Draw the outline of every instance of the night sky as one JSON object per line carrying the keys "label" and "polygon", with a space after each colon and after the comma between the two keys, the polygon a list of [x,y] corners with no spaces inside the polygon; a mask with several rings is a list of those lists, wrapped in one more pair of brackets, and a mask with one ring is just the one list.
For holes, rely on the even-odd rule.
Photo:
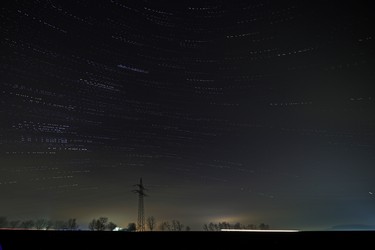
{"label": "night sky", "polygon": [[341,224],[358,224],[375,225],[375,94],[374,40],[373,13],[369,1],[300,1],[296,0],[202,1],[107,0],[99,1],[41,1],[10,1],[0,7],[0,31],[0,216],[5,216],[10,220],[75,218],[82,229],[93,219],[103,216],[123,227],[137,220],[138,196],[132,192],[141,177],[148,196],[144,198],[145,216],[154,216],[157,222],[177,220],[194,230],[202,230],[205,223],[226,221],[232,223],[253,224],[266,223],[273,229],[324,229]]}

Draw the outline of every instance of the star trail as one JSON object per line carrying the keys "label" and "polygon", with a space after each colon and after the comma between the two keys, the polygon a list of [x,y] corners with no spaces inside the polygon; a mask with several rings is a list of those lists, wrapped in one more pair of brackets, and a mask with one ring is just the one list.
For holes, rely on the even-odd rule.
{"label": "star trail", "polygon": [[76,218],[83,229],[94,218],[105,216],[123,227],[137,220],[137,198],[131,191],[141,176],[149,195],[145,200],[145,215],[155,217],[158,222],[176,219],[196,230],[202,230],[205,223],[227,221],[231,223],[255,224],[266,223],[274,229],[323,229],[342,224],[358,224],[375,225],[375,185],[374,46],[373,15],[368,1],[327,2],[323,1],[270,0],[232,1],[209,0],[205,1],[127,1],[119,0],[33,1],[12,1],[1,6],[0,113],[0,216],[5,216],[10,220]]}

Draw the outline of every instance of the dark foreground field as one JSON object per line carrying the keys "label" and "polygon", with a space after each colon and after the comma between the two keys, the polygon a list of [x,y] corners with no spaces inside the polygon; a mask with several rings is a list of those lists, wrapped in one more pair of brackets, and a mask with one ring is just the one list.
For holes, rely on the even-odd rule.
{"label": "dark foreground field", "polygon": [[361,247],[370,246],[370,249],[374,247],[375,239],[375,231],[361,231],[315,232],[317,231],[279,233],[253,232],[119,232],[75,231],[40,231],[32,230],[28,231],[14,230],[0,230],[0,242],[2,250],[25,249],[41,250],[48,249],[83,249],[87,250],[96,249],[159,249],[234,249],[238,248],[245,249],[275,248],[286,247],[310,248],[311,247],[323,249],[353,246],[357,248]]}

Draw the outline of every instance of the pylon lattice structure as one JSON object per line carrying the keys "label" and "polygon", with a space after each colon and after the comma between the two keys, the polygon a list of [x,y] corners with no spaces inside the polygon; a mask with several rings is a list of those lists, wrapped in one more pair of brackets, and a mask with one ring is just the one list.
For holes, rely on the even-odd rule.
{"label": "pylon lattice structure", "polygon": [[137,231],[145,231],[145,225],[144,210],[144,206],[143,197],[146,196],[147,196],[145,192],[146,189],[144,187],[142,183],[142,178],[140,178],[140,183],[133,186],[137,186],[138,188],[139,189],[133,190],[133,192],[138,194],[138,212],[137,227]]}

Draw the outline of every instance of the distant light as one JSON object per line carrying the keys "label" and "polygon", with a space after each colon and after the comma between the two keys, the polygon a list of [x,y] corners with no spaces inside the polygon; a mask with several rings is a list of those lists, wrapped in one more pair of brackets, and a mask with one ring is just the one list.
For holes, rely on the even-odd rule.
{"label": "distant light", "polygon": [[117,227],[112,230],[114,231],[120,231],[124,230],[120,227]]}
{"label": "distant light", "polygon": [[238,232],[299,232],[299,230],[260,230],[244,229],[221,229],[221,231],[225,231]]}

